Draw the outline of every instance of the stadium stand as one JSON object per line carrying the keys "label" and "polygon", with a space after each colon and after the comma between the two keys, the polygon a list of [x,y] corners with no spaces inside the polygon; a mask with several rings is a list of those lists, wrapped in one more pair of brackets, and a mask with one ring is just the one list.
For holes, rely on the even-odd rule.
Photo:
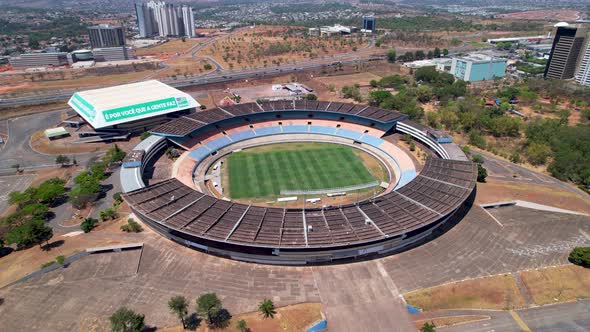
{"label": "stadium stand", "polygon": [[[282,126],[276,118],[270,121],[241,125],[234,123],[227,134],[220,129],[208,130],[189,139],[193,143],[192,150],[182,157],[182,161],[175,172],[180,179],[173,178],[145,187],[140,174],[138,183],[122,183],[125,193],[123,197],[138,216],[161,234],[188,246],[240,260],[278,264],[304,264],[385,253],[402,248],[429,235],[434,229],[451,218],[474,193],[477,165],[465,160],[451,160],[442,145],[430,138],[423,129],[408,122],[393,128],[403,133],[408,133],[434,150],[441,158],[429,156],[418,176],[407,155],[403,160],[397,189],[369,200],[347,205],[307,209],[270,208],[243,204],[216,198],[192,189],[189,170],[214,152],[238,142],[262,136],[299,133],[309,133],[338,136],[370,145],[392,155],[402,152],[391,143],[370,134],[384,132],[364,130],[366,123],[349,123],[339,128],[329,125],[339,120],[321,120],[321,125],[309,124],[308,120],[293,118],[285,121]],[[313,111],[352,114],[377,121],[381,119],[405,119],[396,113],[362,105],[301,100],[240,104],[184,116],[159,127],[153,132],[164,132],[176,137],[193,133],[186,124],[198,129],[239,116],[281,111]],[[166,140],[162,137],[154,135],[151,142],[142,143],[142,155],[153,156],[155,150],[162,149]],[[127,175],[139,177],[136,171]],[[184,125],[175,128],[176,121]]]}

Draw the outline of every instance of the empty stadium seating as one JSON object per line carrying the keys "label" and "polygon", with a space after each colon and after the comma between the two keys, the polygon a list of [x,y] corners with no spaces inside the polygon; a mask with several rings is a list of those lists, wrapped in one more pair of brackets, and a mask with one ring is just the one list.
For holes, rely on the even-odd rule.
{"label": "empty stadium seating", "polygon": [[180,117],[169,122],[154,128],[151,132],[166,136],[173,136],[179,137],[186,136],[199,129],[233,117],[241,117],[259,113],[291,111],[315,111],[319,116],[320,112],[324,113],[348,115],[351,118],[365,119],[382,123],[389,123],[405,119],[406,116],[397,112],[364,105],[345,104],[336,102],[300,101],[280,101],[266,101],[259,103],[249,103],[230,106],[226,106],[198,112]]}
{"label": "empty stadium seating", "polygon": [[355,205],[306,210],[256,207],[216,199],[193,190],[174,178],[124,195],[128,203],[139,213],[166,226],[200,237],[224,242],[250,244],[281,248],[297,248],[330,246],[372,241],[395,236],[426,225],[442,218],[460,206],[471,193],[475,185],[476,171],[474,164],[469,162],[428,158],[421,174],[402,188],[379,197],[374,200],[362,202]]}

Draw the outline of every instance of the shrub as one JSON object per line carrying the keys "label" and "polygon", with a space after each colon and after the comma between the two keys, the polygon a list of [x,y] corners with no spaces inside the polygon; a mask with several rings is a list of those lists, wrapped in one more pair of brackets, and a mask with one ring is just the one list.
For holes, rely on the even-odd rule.
{"label": "shrub", "polygon": [[139,224],[131,218],[129,218],[127,224],[121,226],[121,230],[125,232],[131,232],[136,233],[141,232],[144,230],[143,229],[140,224]]}
{"label": "shrub", "polygon": [[114,193],[112,197],[115,202],[122,202],[123,200],[121,194],[121,192],[116,192],[118,193]]}
{"label": "shrub", "polygon": [[469,134],[469,144],[473,145],[479,148],[484,149],[486,148],[486,143],[485,138],[481,135],[479,131],[472,130]]}
{"label": "shrub", "polygon": [[478,163],[477,166],[478,167],[477,180],[479,182],[486,182],[487,175],[488,177],[487,171],[482,165]]}
{"label": "shrub", "polygon": [[99,213],[99,219],[102,221],[111,220],[117,218],[117,213],[114,209],[110,208],[107,208]]}
{"label": "shrub", "polygon": [[586,268],[590,268],[590,247],[575,247],[570,253],[568,259],[570,262],[576,265],[582,266]]}
{"label": "shrub", "polygon": [[141,141],[142,140],[146,140],[145,139],[151,136],[151,133],[147,132],[143,132],[140,136]]}
{"label": "shrub", "polygon": [[40,268],[43,269],[50,266],[54,265],[57,262],[55,261],[51,261],[47,262],[43,264],[42,264]]}
{"label": "shrub", "polygon": [[95,228],[98,221],[97,219],[92,218],[88,217],[90,218],[87,218],[82,222],[80,226],[82,230],[86,233],[90,232],[93,228]]}
{"label": "shrub", "polygon": [[483,164],[484,163],[484,159],[481,155],[477,154],[472,156],[472,161],[479,164]]}
{"label": "shrub", "polygon": [[61,255],[59,256],[57,256],[55,261],[59,264],[62,265],[64,264],[65,260],[65,256]]}

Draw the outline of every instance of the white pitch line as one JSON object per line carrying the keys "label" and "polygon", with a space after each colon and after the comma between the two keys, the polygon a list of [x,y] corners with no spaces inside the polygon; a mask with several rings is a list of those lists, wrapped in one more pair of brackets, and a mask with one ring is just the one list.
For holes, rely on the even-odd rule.
{"label": "white pitch line", "polygon": [[480,206],[480,208],[481,208],[496,222],[499,226],[503,227],[503,224],[497,219],[489,212],[484,208]]}

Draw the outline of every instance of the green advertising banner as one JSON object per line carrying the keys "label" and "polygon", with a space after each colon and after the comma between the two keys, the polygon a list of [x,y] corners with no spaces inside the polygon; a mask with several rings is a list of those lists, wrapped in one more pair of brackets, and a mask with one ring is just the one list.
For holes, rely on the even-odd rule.
{"label": "green advertising banner", "polygon": [[189,103],[186,97],[172,97],[164,99],[138,104],[107,110],[102,112],[105,122],[112,122],[146,115],[151,113],[164,111],[177,108],[189,107]]}
{"label": "green advertising banner", "polygon": [[93,106],[84,99],[77,93],[75,93],[70,101],[77,109],[85,115],[91,120],[94,120],[96,113]]}

